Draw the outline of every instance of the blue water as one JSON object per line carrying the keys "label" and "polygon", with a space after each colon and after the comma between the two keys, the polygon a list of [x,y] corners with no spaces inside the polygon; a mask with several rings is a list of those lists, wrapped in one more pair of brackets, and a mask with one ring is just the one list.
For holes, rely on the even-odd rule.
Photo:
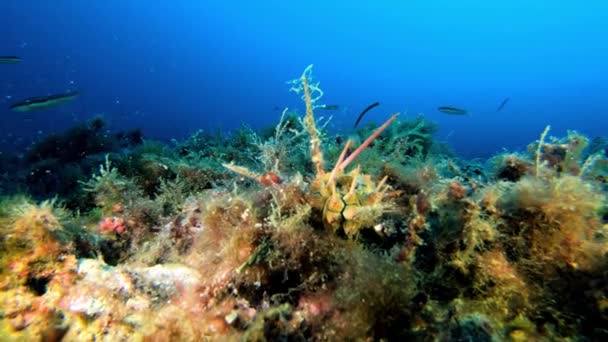
{"label": "blue water", "polygon": [[[284,106],[302,110],[303,105],[295,95],[288,92],[287,80],[297,77],[308,64],[314,63],[314,75],[325,91],[324,103],[341,105],[332,120],[333,129],[348,131],[361,110],[376,100],[382,103],[363,120],[380,122],[397,110],[412,116],[421,113],[441,126],[437,138],[450,143],[459,154],[469,158],[490,156],[503,148],[517,149],[538,138],[545,126],[551,123],[553,135],[563,135],[567,129],[576,129],[591,136],[606,135],[608,104],[604,98],[608,92],[608,2],[600,0],[576,1],[484,1],[462,0],[342,1],[154,1],[8,0],[2,2],[0,55],[18,55],[24,60],[18,65],[0,65],[0,140],[3,148],[17,148],[40,136],[59,131],[101,113],[113,129],[141,128],[147,137],[160,139],[181,138],[197,129],[233,129],[245,122],[256,128],[276,123]],[[12,112],[6,107],[22,98],[59,93],[70,90],[82,91],[80,99],[60,107],[25,114]],[[444,104],[468,109],[472,116],[449,116],[435,110]],[[511,99],[501,112],[495,110],[506,96]]]}

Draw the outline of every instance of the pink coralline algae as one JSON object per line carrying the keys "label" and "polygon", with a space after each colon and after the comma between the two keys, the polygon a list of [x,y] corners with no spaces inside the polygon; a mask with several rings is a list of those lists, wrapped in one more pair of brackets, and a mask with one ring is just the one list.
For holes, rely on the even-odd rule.
{"label": "pink coralline algae", "polygon": [[100,232],[104,233],[107,232],[114,232],[118,234],[122,234],[126,229],[126,227],[125,222],[123,218],[113,217],[108,217],[99,222],[99,228]]}

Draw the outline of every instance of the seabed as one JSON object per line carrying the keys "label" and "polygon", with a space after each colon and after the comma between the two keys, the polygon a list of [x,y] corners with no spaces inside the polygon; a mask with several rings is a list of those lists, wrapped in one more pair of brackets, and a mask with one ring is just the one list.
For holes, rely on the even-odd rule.
{"label": "seabed", "polygon": [[432,136],[437,127],[420,116],[387,115],[385,124],[363,126],[349,137],[330,134],[314,113],[322,94],[309,68],[290,85],[303,98],[306,114],[285,110],[276,127],[258,132],[245,127],[227,135],[199,132],[172,145],[142,139],[140,132],[120,132],[109,137],[100,118],[37,142],[22,159],[0,155],[0,306],[0,336],[2,340],[87,341],[199,341],[203,340],[284,341],[324,340],[337,341],[453,340],[457,341],[604,340],[608,339],[608,290],[606,180],[608,165],[605,140],[588,138],[572,130],[566,137],[551,137],[549,127],[526,150],[498,154],[483,164],[462,160]]}

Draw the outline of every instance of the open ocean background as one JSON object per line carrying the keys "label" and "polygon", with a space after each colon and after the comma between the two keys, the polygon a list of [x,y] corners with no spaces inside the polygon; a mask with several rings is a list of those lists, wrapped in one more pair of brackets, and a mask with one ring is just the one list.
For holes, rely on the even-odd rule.
{"label": "open ocean background", "polygon": [[[551,135],[561,136],[569,129],[578,130],[592,137],[606,135],[608,104],[608,1],[538,1],[420,0],[396,1],[318,1],[294,2],[278,1],[156,1],[4,0],[1,7],[0,55],[15,55],[23,58],[20,64],[0,65],[0,147],[4,150],[21,150],[34,140],[102,114],[113,130],[141,128],[148,139],[180,139],[200,128],[211,131],[236,129],[244,122],[256,128],[277,124],[283,107],[297,108],[302,113],[304,105],[285,82],[299,76],[307,64],[314,64],[314,75],[325,92],[324,103],[341,105],[333,114],[332,129],[348,132],[360,112],[372,102],[381,101],[381,105],[368,113],[362,122],[383,122],[393,111],[407,112],[410,117],[420,113],[440,126],[437,138],[450,144],[459,155],[469,158],[488,157],[504,149],[519,149],[537,139],[547,124],[552,125]],[[27,113],[10,112],[8,106],[24,98],[65,92],[81,91],[79,99],[63,106]],[[445,104],[469,110],[472,116],[448,116],[435,109]],[[511,98],[503,110],[496,113],[496,108],[507,97]]]}

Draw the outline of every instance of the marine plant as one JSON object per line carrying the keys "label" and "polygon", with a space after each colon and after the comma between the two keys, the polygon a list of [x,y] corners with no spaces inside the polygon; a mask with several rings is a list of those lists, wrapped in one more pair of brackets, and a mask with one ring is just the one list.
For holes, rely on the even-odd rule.
{"label": "marine plant", "polygon": [[[606,249],[606,156],[600,141],[587,148],[587,138],[572,131],[564,138],[549,137],[549,128],[525,151],[500,154],[487,164],[444,157],[431,137],[434,126],[420,118],[401,122],[393,115],[379,128],[368,126],[358,130],[362,142],[334,140],[314,113],[323,92],[312,76],[312,65],[289,85],[305,100],[306,114],[299,118],[286,109],[275,127],[260,133],[244,126],[232,135],[199,133],[170,147],[152,141],[106,156],[105,163],[81,186],[94,200],[96,207],[82,206],[83,214],[71,213],[57,200],[38,202],[20,196],[0,200],[0,335],[17,339],[76,340],[393,340],[522,340],[605,339],[608,317]],[[80,161],[87,164],[100,162],[100,153]],[[242,177],[236,179],[226,169]]]}
{"label": "marine plant", "polygon": [[[374,150],[382,158],[389,158],[396,163],[406,164],[412,158],[424,158],[429,155],[434,145],[436,144],[432,138],[437,129],[436,125],[428,121],[422,115],[418,115],[409,120],[402,120],[398,119],[391,125],[387,128],[385,133],[377,138],[370,148],[370,150]],[[357,132],[361,135],[371,134],[374,129],[373,125],[367,125]]]}
{"label": "marine plant", "polygon": [[1,206],[9,209],[0,215],[0,226],[2,238],[0,243],[2,252],[0,272],[6,277],[2,282],[3,286],[12,286],[16,284],[22,284],[29,279],[47,279],[53,274],[55,266],[61,263],[59,256],[73,252],[73,250],[64,227],[70,215],[65,209],[59,206],[56,199],[46,200],[40,203],[35,203],[23,196],[3,200]]}
{"label": "marine plant", "polygon": [[132,180],[121,175],[117,168],[113,167],[108,155],[106,154],[105,163],[100,165],[98,174],[94,174],[88,181],[81,183],[83,188],[86,192],[93,193],[95,197],[95,202],[97,206],[101,207],[105,214],[109,214],[115,211],[116,206],[126,207],[133,204],[139,198],[143,196],[142,192]]}

